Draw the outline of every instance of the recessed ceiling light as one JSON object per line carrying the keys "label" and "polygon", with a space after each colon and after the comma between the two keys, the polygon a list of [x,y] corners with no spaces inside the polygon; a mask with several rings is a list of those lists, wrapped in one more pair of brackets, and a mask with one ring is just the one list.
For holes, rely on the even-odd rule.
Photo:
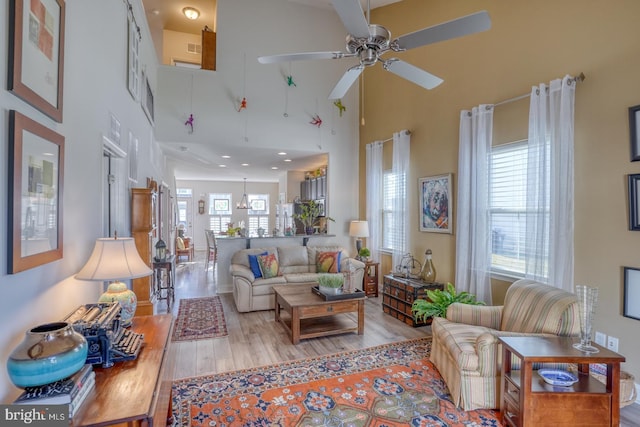
{"label": "recessed ceiling light", "polygon": [[194,20],[198,18],[200,14],[199,10],[196,9],[192,7],[186,7],[182,9],[183,14],[190,20]]}
{"label": "recessed ceiling light", "polygon": [[292,160],[287,158],[288,159],[284,159],[284,162],[292,162]]}
{"label": "recessed ceiling light", "polygon": [[247,163],[242,163],[241,166],[249,166],[249,164]]}
{"label": "recessed ceiling light", "polygon": [[228,155],[222,155],[221,157],[225,159],[229,159],[232,157]]}
{"label": "recessed ceiling light", "polygon": [[287,153],[285,152],[279,152],[278,155],[283,156],[287,155]]}
{"label": "recessed ceiling light", "polygon": [[279,168],[276,166],[272,166],[271,168],[272,170],[276,170]]}
{"label": "recessed ceiling light", "polygon": [[157,9],[153,9],[152,12],[152,14],[156,15],[156,16],[160,14],[160,11]]}
{"label": "recessed ceiling light", "polygon": [[222,168],[226,168],[226,165],[224,164],[220,164],[219,167]]}

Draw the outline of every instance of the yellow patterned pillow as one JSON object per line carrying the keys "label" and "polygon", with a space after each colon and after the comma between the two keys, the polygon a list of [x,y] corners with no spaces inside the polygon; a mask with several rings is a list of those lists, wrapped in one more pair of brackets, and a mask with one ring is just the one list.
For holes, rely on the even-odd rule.
{"label": "yellow patterned pillow", "polygon": [[276,258],[275,254],[269,254],[267,255],[262,255],[258,256],[258,262],[263,278],[267,279],[272,278],[278,276],[278,262]]}
{"label": "yellow patterned pillow", "polygon": [[316,273],[336,273],[340,272],[340,265],[341,251],[336,251],[334,252],[318,252],[316,259]]}

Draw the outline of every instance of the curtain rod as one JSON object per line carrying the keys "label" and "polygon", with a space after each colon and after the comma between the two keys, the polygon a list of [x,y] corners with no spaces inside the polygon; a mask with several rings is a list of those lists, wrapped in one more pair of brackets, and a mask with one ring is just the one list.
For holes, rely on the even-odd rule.
{"label": "curtain rod", "polygon": [[[529,93],[501,101],[493,104],[493,107],[506,104],[520,100],[525,98],[530,97],[530,93]],[[571,79],[569,80],[576,83],[584,81],[586,77],[584,73],[581,72],[578,76]]]}
{"label": "curtain rod", "polygon": [[[392,137],[381,141],[381,142],[385,143],[386,142],[392,141],[393,139],[393,137]],[[411,131],[410,130],[406,130],[405,133],[405,135],[411,135]]]}

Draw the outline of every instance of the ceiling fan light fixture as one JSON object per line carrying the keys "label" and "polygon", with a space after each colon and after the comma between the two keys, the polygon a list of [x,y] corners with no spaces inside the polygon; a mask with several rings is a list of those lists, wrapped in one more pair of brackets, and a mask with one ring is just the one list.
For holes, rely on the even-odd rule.
{"label": "ceiling fan light fixture", "polygon": [[189,19],[192,20],[196,20],[200,15],[200,14],[199,10],[193,7],[186,7],[182,9],[183,14]]}

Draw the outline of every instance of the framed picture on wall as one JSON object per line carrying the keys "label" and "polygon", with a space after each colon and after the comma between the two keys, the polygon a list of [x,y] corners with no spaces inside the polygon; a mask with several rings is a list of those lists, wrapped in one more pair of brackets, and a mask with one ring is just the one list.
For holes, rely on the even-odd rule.
{"label": "framed picture on wall", "polygon": [[64,34],[65,30],[65,0],[10,0],[9,43],[8,90],[56,121],[62,123],[63,111]]}
{"label": "framed picture on wall", "polygon": [[623,312],[623,316],[635,319],[640,321],[640,269],[628,267],[624,267],[624,291]]}
{"label": "framed picture on wall", "polygon": [[128,20],[128,56],[127,60],[128,66],[127,83],[129,91],[134,100],[138,101],[140,92],[140,66],[139,61],[140,37],[140,30],[134,21],[131,14]]}
{"label": "framed picture on wall", "polygon": [[628,192],[629,214],[629,230],[636,231],[640,231],[640,174],[630,174],[628,177]]}
{"label": "framed picture on wall", "polygon": [[420,178],[418,183],[419,195],[419,206],[420,210],[419,215],[419,227],[420,231],[443,233],[452,233],[452,226],[451,222],[452,206],[451,190],[452,186],[452,173],[435,176]]}
{"label": "framed picture on wall", "polygon": [[18,112],[11,110],[9,116],[9,203],[8,252],[9,256],[8,273],[12,274],[63,258],[62,203],[64,160],[64,137]]}
{"label": "framed picture on wall", "polygon": [[640,161],[640,128],[639,130],[640,122],[640,104],[629,108],[629,117],[630,139],[630,149],[631,161]]}
{"label": "framed picture on wall", "polygon": [[142,87],[141,106],[147,117],[149,121],[152,126],[154,125],[154,95],[149,81],[147,76],[144,71],[142,74]]}

